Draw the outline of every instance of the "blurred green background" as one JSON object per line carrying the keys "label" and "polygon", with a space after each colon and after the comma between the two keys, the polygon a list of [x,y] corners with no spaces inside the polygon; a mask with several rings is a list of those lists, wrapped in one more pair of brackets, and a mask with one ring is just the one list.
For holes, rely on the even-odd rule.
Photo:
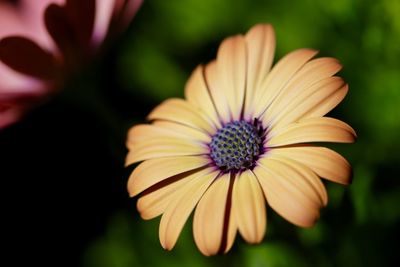
{"label": "blurred green background", "polygon": [[[144,4],[127,32],[78,77],[70,82],[62,93],[50,102],[34,111],[23,121],[1,134],[2,151],[8,156],[2,158],[12,174],[6,185],[11,191],[10,202],[22,200],[24,204],[15,204],[6,212],[9,228],[17,220],[29,221],[26,230],[11,231],[10,243],[34,245],[36,240],[44,239],[47,243],[42,254],[35,252],[34,259],[47,258],[50,250],[55,258],[72,260],[70,266],[99,267],[166,266],[247,266],[251,267],[320,266],[332,267],[337,266],[395,266],[399,248],[400,208],[400,70],[400,0],[337,0],[333,1],[245,0],[147,0]],[[253,25],[262,22],[273,23],[277,38],[277,49],[275,61],[294,49],[308,47],[320,50],[320,56],[337,57],[345,67],[340,73],[350,85],[349,93],[343,103],[330,114],[347,122],[355,128],[359,136],[356,144],[331,146],[349,160],[354,170],[353,183],[347,187],[326,182],[330,199],[316,226],[310,229],[302,229],[289,224],[269,209],[266,237],[260,245],[249,245],[238,238],[229,254],[205,258],[196,250],[191,233],[191,222],[187,223],[175,249],[171,252],[164,251],[158,241],[158,219],[145,221],[140,218],[135,207],[136,199],[129,199],[125,189],[126,180],[131,170],[124,170],[123,164],[126,151],[124,145],[127,129],[135,123],[142,122],[153,107],[168,97],[182,97],[184,84],[193,69],[200,63],[205,63],[214,58],[219,44],[227,36],[245,32]],[[62,259],[52,266],[60,266]]]}

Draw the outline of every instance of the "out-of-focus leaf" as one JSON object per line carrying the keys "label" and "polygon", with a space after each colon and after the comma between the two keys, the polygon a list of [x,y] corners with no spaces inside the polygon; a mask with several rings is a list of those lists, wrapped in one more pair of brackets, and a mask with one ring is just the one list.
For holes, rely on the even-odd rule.
{"label": "out-of-focus leaf", "polygon": [[160,48],[151,43],[144,40],[139,41],[141,42],[136,42],[130,47],[126,49],[125,53],[121,58],[121,65],[120,72],[124,84],[129,88],[131,84],[136,84],[144,89],[142,93],[147,95],[158,101],[161,101],[169,97],[174,97],[183,95],[183,91],[185,80],[187,77],[178,63]]}
{"label": "out-of-focus leaf", "polygon": [[309,266],[306,258],[288,244],[283,242],[279,243],[274,242],[270,242],[257,246],[247,247],[243,250],[244,256],[244,266],[249,267],[280,267],[293,266],[300,267]]}
{"label": "out-of-focus leaf", "polygon": [[135,248],[130,237],[130,222],[121,214],[116,215],[110,223],[109,227],[105,236],[94,242],[89,248],[85,256],[85,267],[127,267],[140,266],[136,254]]}
{"label": "out-of-focus leaf", "polygon": [[325,224],[322,222],[318,222],[316,225],[310,228],[299,228],[298,230],[298,234],[301,242],[307,246],[317,245],[322,242],[325,238],[326,239],[328,229],[327,229]]}
{"label": "out-of-focus leaf", "polygon": [[355,217],[358,223],[365,223],[368,219],[369,214],[370,216],[373,198],[372,193],[372,183],[374,178],[372,172],[366,166],[360,165],[355,168],[356,175],[354,178],[353,183],[350,189],[351,196],[354,207]]}

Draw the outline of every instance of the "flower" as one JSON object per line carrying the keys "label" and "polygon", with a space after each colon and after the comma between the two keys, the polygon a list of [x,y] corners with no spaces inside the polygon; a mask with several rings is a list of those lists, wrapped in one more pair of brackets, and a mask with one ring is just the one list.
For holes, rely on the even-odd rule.
{"label": "flower", "polygon": [[65,79],[78,70],[91,58],[109,36],[119,32],[127,26],[141,4],[142,0],[35,0],[21,0],[17,6],[1,2],[0,7],[0,129],[5,127],[17,121],[31,107],[41,102],[58,89]]}
{"label": "flower", "polygon": [[266,203],[276,212],[291,223],[303,227],[313,226],[319,216],[320,208],[326,205],[328,200],[326,189],[319,177],[342,184],[350,183],[351,166],[343,157],[330,149],[310,144],[314,142],[331,142],[352,143],[356,137],[355,131],[342,121],[324,116],[343,100],[348,90],[347,84],[339,77],[334,76],[342,67],[335,58],[313,58],[318,52],[310,49],[301,49],[291,52],[271,68],[275,49],[275,36],[272,26],[260,24],[253,27],[245,36],[239,35],[225,39],[219,47],[217,58],[206,65],[197,67],[186,84],[185,99],[169,99],[158,106],[147,116],[151,123],[134,126],[128,133],[127,146],[129,150],[126,160],[127,165],[140,162],[128,179],[128,191],[132,197],[141,194],[136,205],[143,219],[150,219],[162,214],[159,230],[160,244],[168,250],[173,248],[187,219],[194,209],[193,226],[194,239],[200,251],[205,255],[213,255],[219,252],[227,252],[233,244],[237,230],[248,243],[261,243],[266,231]]}

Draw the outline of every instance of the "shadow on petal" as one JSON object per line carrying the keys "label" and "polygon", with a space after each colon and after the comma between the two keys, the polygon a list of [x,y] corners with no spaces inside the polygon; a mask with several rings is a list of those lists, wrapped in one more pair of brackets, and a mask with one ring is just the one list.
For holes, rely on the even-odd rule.
{"label": "shadow on petal", "polygon": [[26,38],[18,36],[13,36],[11,37],[6,37],[0,41],[0,60],[13,69],[24,74],[46,80],[54,79],[57,75],[60,69],[60,67],[55,57],[32,41]]}
{"label": "shadow on petal", "polygon": [[66,0],[65,11],[68,17],[71,26],[74,31],[76,38],[80,45],[82,49],[86,50],[90,48],[90,44],[92,33],[94,26],[95,16],[96,0],[87,0],[83,1],[79,0]]}

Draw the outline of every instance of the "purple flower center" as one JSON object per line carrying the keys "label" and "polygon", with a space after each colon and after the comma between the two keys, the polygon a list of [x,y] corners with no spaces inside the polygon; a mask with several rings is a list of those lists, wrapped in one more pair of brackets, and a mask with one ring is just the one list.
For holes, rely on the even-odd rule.
{"label": "purple flower center", "polygon": [[216,132],[209,145],[210,149],[210,156],[214,162],[220,169],[224,171],[249,169],[253,167],[255,162],[262,151],[263,132],[264,132],[258,121],[256,119],[253,124],[243,120],[238,121],[234,121],[227,124]]}

